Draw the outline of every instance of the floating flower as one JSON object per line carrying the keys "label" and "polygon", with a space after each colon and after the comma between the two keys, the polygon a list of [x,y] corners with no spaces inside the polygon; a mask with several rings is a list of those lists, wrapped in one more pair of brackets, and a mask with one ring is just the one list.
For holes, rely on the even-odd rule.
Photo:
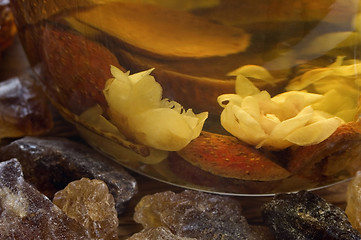
{"label": "floating flower", "polygon": [[111,65],[111,71],[114,77],[108,80],[105,87],[104,92],[109,108],[107,112],[114,125],[129,139],[141,144],[157,149],[169,151],[177,151],[185,147],[190,141],[199,136],[205,121],[209,114],[205,112],[195,115],[191,109],[185,110],[179,103],[166,99],[162,99],[162,87],[150,74],[153,69],[129,75],[129,72],[125,73]]}
{"label": "floating flower", "polygon": [[308,71],[292,80],[286,88],[286,90],[305,90],[316,93],[323,94],[324,98],[319,102],[313,105],[314,109],[325,111],[341,118],[347,122],[355,120],[358,111],[361,83],[359,77],[361,73],[361,61],[352,59],[345,61],[343,56],[339,56],[334,63],[326,67],[318,68]]}
{"label": "floating flower", "polygon": [[320,110],[314,110],[312,105],[321,101],[325,97],[320,94],[309,93],[304,91],[290,91],[271,97],[267,91],[259,91],[244,75],[238,75],[236,82],[236,94],[225,94],[218,97],[218,102],[224,109],[221,115],[221,124],[227,131],[241,140],[257,147],[257,148],[264,147],[274,150],[278,150],[286,148],[292,145],[306,146],[319,143],[331,135],[343,121],[339,118]]}

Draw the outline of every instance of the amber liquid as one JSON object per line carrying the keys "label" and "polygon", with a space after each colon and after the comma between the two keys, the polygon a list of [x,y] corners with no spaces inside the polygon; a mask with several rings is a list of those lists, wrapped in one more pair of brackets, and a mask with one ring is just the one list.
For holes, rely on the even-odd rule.
{"label": "amber liquid", "polygon": [[[358,8],[358,1],[346,1],[324,0],[320,2],[302,1],[298,3],[290,3],[286,1],[220,1],[162,1],[158,4],[136,3],[121,1],[111,1],[107,4],[93,5],[91,1],[81,1],[74,6],[64,0],[63,9],[59,9],[62,4],[42,3],[35,9],[29,9],[32,5],[22,6],[18,3],[13,3],[18,15],[25,11],[31,12],[20,26],[25,48],[34,66],[42,60],[37,45],[42,42],[38,38],[42,30],[50,25],[78,34],[107,47],[117,58],[121,66],[133,73],[155,67],[154,74],[165,90],[165,96],[201,111],[210,111],[217,114],[221,110],[213,96],[234,91],[234,76],[228,76],[232,71],[244,65],[253,64],[266,67],[275,77],[276,84],[271,86],[261,82],[254,82],[261,89],[265,89],[274,94],[284,91],[283,86],[296,74],[300,74],[298,68],[324,67],[341,54],[350,58],[357,58],[359,54],[356,50],[360,42],[342,43],[346,37],[325,43],[321,41],[317,42],[318,38],[329,33],[354,31],[352,23]],[[182,83],[177,86],[165,77],[172,78]],[[198,92],[191,89],[195,87],[202,88],[202,84],[208,88]],[[182,85],[183,89],[172,89]],[[194,94],[202,95],[205,100]],[[46,52],[47,49],[39,49]]]}
{"label": "amber liquid", "polygon": [[[35,9],[31,3],[20,3],[14,0],[12,5],[17,18],[24,47],[33,66],[41,74],[40,78],[48,89],[48,93],[58,107],[66,110],[66,115],[71,118],[71,113],[79,114],[93,104],[102,104],[102,100],[96,97],[89,102],[89,96],[77,96],[78,92],[56,86],[62,83],[52,77],[57,69],[56,64],[62,64],[62,61],[72,61],[77,64],[84,60],[77,46],[63,45],[64,49],[70,57],[57,59],[52,62],[51,49],[51,35],[72,34],[82,37],[81,44],[95,43],[108,50],[123,68],[133,73],[154,68],[153,74],[163,88],[163,96],[180,103],[186,108],[191,108],[196,112],[207,111],[211,115],[205,126],[205,130],[226,133],[219,123],[219,115],[222,109],[217,102],[217,95],[235,92],[235,77],[229,73],[244,65],[258,65],[267,68],[276,80],[271,84],[253,78],[255,85],[262,90],[266,90],[273,95],[281,93],[290,80],[310,69],[326,67],[341,55],[349,59],[356,59],[360,57],[359,49],[361,41],[348,35],[338,38],[327,38],[328,34],[343,32],[354,32],[358,30],[353,23],[359,7],[358,1],[347,0],[297,1],[259,1],[247,0],[243,1],[229,0],[199,1],[113,1],[99,3],[84,0],[76,1],[77,5],[71,1],[54,2],[30,1],[38,4]],[[97,50],[95,54],[84,55],[96,59],[105,55],[103,50]],[[52,97],[60,91],[68,91],[65,97]],[[80,97],[79,104],[68,103],[67,101]],[[75,76],[73,72],[65,72],[64,75]],[[88,76],[80,74],[76,76]],[[86,92],[87,88],[81,91]]]}

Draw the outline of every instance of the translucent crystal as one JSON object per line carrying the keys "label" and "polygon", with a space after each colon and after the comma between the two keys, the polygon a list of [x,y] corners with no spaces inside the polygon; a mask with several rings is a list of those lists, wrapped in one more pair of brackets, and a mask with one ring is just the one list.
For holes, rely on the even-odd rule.
{"label": "translucent crystal", "polygon": [[62,138],[23,137],[1,148],[0,149],[0,161],[4,161],[13,157],[17,157],[24,169],[24,173],[25,179],[35,186],[38,190],[46,194],[51,199],[55,192],[64,188],[69,182],[79,179],[83,177],[102,180],[107,184],[110,192],[113,195],[118,213],[121,214],[125,209],[125,205],[134,195],[137,191],[137,185],[136,180],[125,171],[123,167],[113,162],[89,147],[81,143]]}
{"label": "translucent crystal", "polygon": [[163,226],[169,228],[171,232],[178,236],[209,240],[214,239],[255,239],[254,234],[246,220],[241,214],[241,207],[239,202],[233,199],[227,197],[199,192],[188,190],[177,194],[173,192],[169,191],[154,194],[143,197],[136,207],[134,217],[135,221],[142,224],[145,228]]}
{"label": "translucent crystal", "polygon": [[126,240],[197,240],[194,238],[180,237],[173,234],[168,228],[164,227],[153,227],[155,228],[150,228],[144,229],[140,232],[133,235],[129,238]]}
{"label": "translucent crystal", "polygon": [[2,82],[0,82],[0,139],[8,137],[19,137],[27,135],[38,135],[49,131],[53,125],[53,121],[48,101],[46,97],[32,75],[28,74],[25,74],[21,76],[12,78]]}
{"label": "translucent crystal", "polygon": [[113,196],[109,193],[107,185],[103,181],[94,179],[92,180],[86,178],[82,178],[81,180],[74,181],[68,184],[66,188],[56,193],[53,200],[53,203],[63,210],[70,218],[74,219],[87,229],[89,236],[93,239],[117,239],[117,232],[118,222],[117,213],[115,208]]}
{"label": "translucent crystal", "polygon": [[88,239],[84,228],[79,223],[68,217],[45,196],[38,191],[25,181],[22,174],[20,163],[15,159],[0,163],[0,239],[22,239],[26,240],[33,239],[52,239],[56,240],[61,239]]}
{"label": "translucent crystal", "polygon": [[264,206],[263,213],[265,222],[274,232],[277,239],[338,239],[343,240],[352,239],[361,239],[360,233],[353,229],[344,211],[338,207],[327,202],[317,195],[307,191],[301,191],[297,193],[276,195],[276,197]]}
{"label": "translucent crystal", "polygon": [[347,203],[345,211],[347,215],[349,220],[354,228],[361,232],[361,210],[360,212],[361,204],[361,172],[357,172],[357,173],[354,178],[349,184],[347,190]]}

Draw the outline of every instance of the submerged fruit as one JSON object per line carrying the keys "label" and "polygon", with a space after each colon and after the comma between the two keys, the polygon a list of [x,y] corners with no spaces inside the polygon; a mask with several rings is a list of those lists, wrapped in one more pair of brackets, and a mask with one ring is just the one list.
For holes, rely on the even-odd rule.
{"label": "submerged fruit", "polygon": [[299,147],[290,152],[288,163],[288,168],[291,173],[312,178],[320,178],[330,176],[336,176],[341,173],[349,175],[353,175],[361,166],[360,162],[361,150],[361,130],[360,123],[355,122],[351,122],[342,125],[328,138],[324,141],[318,144],[304,147]]}
{"label": "submerged fruit", "polygon": [[194,140],[184,148],[177,152],[183,159],[204,170],[219,176],[248,180],[271,181],[286,178],[291,175],[286,169],[274,162],[262,152],[240,141],[236,137],[222,135],[203,131],[199,137]]}
{"label": "submerged fruit", "polygon": [[195,16],[186,12],[173,9],[165,8],[152,4],[147,5],[136,3],[115,2],[115,3],[99,5],[76,14],[76,19],[97,29],[117,38],[126,44],[136,49],[134,50],[166,58],[199,58],[217,56],[223,56],[244,51],[248,47],[250,40],[250,36],[241,29],[229,26],[220,25]]}
{"label": "submerged fruit", "polygon": [[106,48],[100,44],[75,33],[56,28],[50,25],[46,25],[42,38],[42,47],[44,66],[44,77],[43,82],[47,88],[48,93],[51,97],[56,99],[56,101],[75,113],[79,114],[96,104],[100,104],[102,106],[107,105],[102,91],[104,88],[106,80],[112,76],[109,70],[111,64],[121,68],[116,57]]}

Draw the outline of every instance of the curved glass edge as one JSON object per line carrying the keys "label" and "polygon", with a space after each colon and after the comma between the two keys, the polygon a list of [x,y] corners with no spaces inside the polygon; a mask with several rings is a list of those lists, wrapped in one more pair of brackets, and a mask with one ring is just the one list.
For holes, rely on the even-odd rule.
{"label": "curved glass edge", "polygon": [[[332,181],[324,184],[312,186],[298,187],[293,189],[277,191],[278,192],[253,193],[229,191],[216,187],[214,188],[193,184],[181,179],[171,179],[164,175],[162,170],[159,171],[155,169],[150,165],[144,164],[130,159],[132,154],[125,156],[121,151],[120,153],[119,148],[126,149],[118,145],[114,140],[106,138],[88,129],[84,126],[80,124],[75,124],[76,127],[81,137],[96,150],[128,169],[136,173],[154,180],[180,188],[205,192],[220,195],[240,197],[254,197],[258,198],[267,197],[272,197],[281,193],[294,193],[301,190],[314,191],[330,188],[330,187],[350,181],[352,177]],[[246,180],[244,184],[248,184]]]}

